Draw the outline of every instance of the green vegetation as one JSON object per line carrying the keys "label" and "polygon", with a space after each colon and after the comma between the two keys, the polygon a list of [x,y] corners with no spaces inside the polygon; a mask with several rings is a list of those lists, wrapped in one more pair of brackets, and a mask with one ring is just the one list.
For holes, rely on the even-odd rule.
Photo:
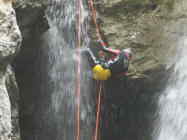
{"label": "green vegetation", "polygon": [[150,0],[124,0],[128,3],[126,4],[139,5],[146,5],[150,3]]}
{"label": "green vegetation", "polygon": [[169,10],[173,9],[174,4],[175,0],[154,0],[157,4],[162,5],[163,5]]}
{"label": "green vegetation", "polygon": [[175,0],[123,0],[129,5],[134,5],[138,6],[137,5],[141,6],[154,5],[152,4],[164,6],[165,7],[169,10],[171,10],[173,7]]}

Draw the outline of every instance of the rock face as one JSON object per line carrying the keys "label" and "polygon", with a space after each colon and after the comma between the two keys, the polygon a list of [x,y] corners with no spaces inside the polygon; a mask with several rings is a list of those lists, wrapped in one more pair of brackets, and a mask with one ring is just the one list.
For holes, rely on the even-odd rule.
{"label": "rock face", "polygon": [[[112,115],[104,116],[107,119],[112,121],[109,125],[113,126],[105,133],[108,140],[113,136],[113,139],[131,139],[136,140],[147,139],[146,135],[148,132],[143,131],[144,137],[141,132],[144,130],[140,127],[144,125],[148,127],[149,125],[142,124],[147,120],[151,121],[155,120],[149,116],[143,116],[147,113],[153,114],[154,103],[150,104],[153,99],[154,94],[149,94],[160,90],[160,85],[165,83],[166,81],[160,82],[163,77],[166,76],[168,63],[170,57],[175,55],[176,47],[181,38],[185,37],[187,31],[185,27],[187,23],[187,14],[186,0],[113,0],[97,0],[95,4],[98,11],[98,21],[100,24],[105,39],[111,47],[120,48],[132,47],[135,54],[130,69],[129,78],[126,83],[119,81],[110,81],[106,84],[107,88],[106,106],[107,110],[106,114],[112,112]],[[24,130],[23,138],[27,139],[30,130],[34,128],[32,121],[32,115],[35,111],[33,106],[38,107],[34,102],[37,99],[39,105],[41,97],[38,97],[38,89],[33,87],[41,86],[39,85],[41,81],[36,81],[38,76],[37,71],[38,64],[35,63],[36,56],[39,59],[46,59],[41,57],[40,44],[37,44],[38,40],[43,32],[48,28],[45,18],[45,9],[47,0],[17,0],[15,6],[19,25],[23,35],[23,42],[21,51],[16,60],[16,72],[21,95],[21,107],[23,110],[20,117],[23,120],[21,124],[31,126],[28,130]],[[0,52],[0,57],[3,61],[0,60],[0,64],[2,61],[3,66],[0,74],[2,86],[2,94],[5,100],[2,100],[2,105],[6,103],[8,106],[2,106],[2,111],[8,111],[4,118],[7,120],[6,130],[10,129],[10,103],[8,99],[7,88],[10,95],[11,99],[11,104],[16,108],[16,102],[19,97],[15,95],[18,91],[15,81],[14,74],[8,65],[14,57],[19,47],[19,43],[12,40],[13,36],[9,34],[8,38],[0,44],[7,46],[14,46],[10,49],[3,50],[4,54]],[[16,109],[12,108],[13,118],[17,119],[17,113]],[[136,130],[142,134],[136,135],[134,135],[135,125],[140,126]],[[123,130],[128,127],[128,128],[125,137]],[[1,19],[4,21],[6,26],[9,20]],[[40,128],[36,128],[36,133],[40,132]],[[35,70],[33,70],[33,65],[37,66]],[[110,136],[106,134],[111,131]],[[93,32],[96,28],[92,27]],[[37,115],[34,119],[38,120]],[[9,4],[9,10],[12,9]],[[145,118],[137,117],[137,116],[142,116]],[[173,62],[168,65],[172,66]],[[32,74],[36,72],[34,77]],[[119,122],[119,126],[115,124]],[[17,127],[14,131],[18,131]],[[115,122],[115,117],[118,122]],[[119,135],[119,130],[122,130]],[[14,32],[12,29],[10,33]],[[114,95],[115,92],[119,93]],[[2,47],[3,49],[8,47]],[[37,86],[32,85],[37,84]]]}
{"label": "rock face", "polygon": [[[12,68],[11,70],[10,63],[11,63],[18,52],[21,44],[22,38],[20,31],[17,24],[15,12],[13,8],[12,7],[12,3],[8,1],[4,2],[4,0],[0,0],[0,66],[0,116],[0,139],[3,140],[10,140],[11,138],[12,125],[11,123],[11,108],[10,99],[8,94],[8,90],[10,91],[13,87],[14,89],[13,94],[15,94],[14,97],[16,95],[17,87],[10,83],[11,79],[14,75],[9,73],[12,73]],[[16,108],[12,107],[12,111]],[[13,113],[12,113],[13,116],[15,114]]]}
{"label": "rock face", "polygon": [[[18,82],[20,99],[19,100],[19,105],[20,109],[19,116],[19,121],[21,129],[21,138],[24,139],[34,139],[35,136],[33,132],[39,133],[37,132],[41,129],[40,128],[36,128],[34,123],[36,122],[35,119],[38,119],[38,115],[33,117],[33,114],[35,114],[37,106],[37,102],[42,99],[40,98],[38,92],[38,87],[34,86],[36,85],[41,85],[41,82],[36,79],[37,76],[38,78],[38,67],[40,67],[40,64],[36,64],[38,60],[37,57],[40,57],[41,54],[40,49],[40,43],[39,41],[42,34],[44,32],[48,29],[48,24],[46,20],[45,15],[46,4],[47,0],[17,0],[16,4],[14,6],[16,11],[18,23],[20,29],[23,36],[22,46],[20,51],[13,64],[15,69],[17,82]],[[17,99],[14,95],[13,98],[13,102]],[[16,129],[17,127],[18,129],[18,125],[14,125]],[[16,124],[16,120],[15,123],[13,124]]]}
{"label": "rock face", "polygon": [[[157,98],[167,82],[169,71],[175,63],[176,52],[178,47],[180,47],[180,43],[187,43],[182,40],[186,38],[187,27],[186,29],[187,19],[186,13],[187,7],[187,2],[184,0],[176,1],[178,0],[165,0],[161,1],[147,0],[98,0],[95,4],[98,10],[98,22],[100,23],[102,32],[104,34],[104,38],[108,43],[110,47],[119,48],[124,48],[131,47],[135,53],[130,68],[129,79],[118,81],[120,80],[113,79],[107,82],[106,87],[106,92],[104,101],[104,107],[105,109],[103,117],[105,122],[103,122],[103,139],[124,139],[143,140],[152,138],[151,134],[154,127],[152,124],[156,118],[157,104]],[[96,29],[93,26],[93,31]]]}
{"label": "rock face", "polygon": [[16,17],[15,12],[12,7],[11,3],[10,2],[8,3],[1,3],[1,22],[0,20],[1,24],[0,37],[1,35],[0,44],[1,45],[0,52],[0,63],[5,67],[9,64],[17,53],[21,44],[21,34],[19,29],[17,25]]}
{"label": "rock face", "polygon": [[178,2],[179,1],[169,0],[158,1],[150,0],[140,0],[142,1],[134,0],[103,0],[102,2],[98,1],[98,5],[96,5],[99,10],[98,17],[99,17],[102,31],[105,37],[108,42],[109,46],[116,48],[126,48],[130,47],[133,48],[134,54],[133,61],[130,69],[131,73],[134,77],[138,77],[145,76],[144,74],[148,72],[160,71],[168,63],[167,58],[171,56],[175,47],[173,39],[174,32],[171,36],[170,30],[173,30],[170,24],[173,17],[185,14],[180,8],[183,2],[184,5],[184,1]]}
{"label": "rock face", "polygon": [[19,92],[15,76],[15,74],[11,67],[9,66],[7,67],[6,78],[6,88],[10,99],[11,105],[11,114],[12,130],[12,140],[18,140],[20,139],[20,135],[19,120]]}

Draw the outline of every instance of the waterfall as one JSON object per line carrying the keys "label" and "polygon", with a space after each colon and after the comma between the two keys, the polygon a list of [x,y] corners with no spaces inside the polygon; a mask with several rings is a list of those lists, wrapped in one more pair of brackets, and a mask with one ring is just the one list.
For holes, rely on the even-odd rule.
{"label": "waterfall", "polygon": [[159,123],[156,124],[159,129],[159,131],[156,135],[156,140],[186,140],[187,138],[187,88],[187,84],[186,86],[187,80],[187,62],[186,64],[187,58],[187,47],[186,49],[187,43],[187,38],[185,37],[180,37],[179,42],[177,45],[177,49],[176,53],[177,55],[175,59],[176,63],[174,67],[174,69],[168,82],[168,84],[163,94],[160,96],[158,106],[159,104]]}
{"label": "waterfall", "polygon": [[[43,122],[41,124],[42,127],[46,127],[44,131],[42,136],[37,136],[38,139],[70,140],[74,140],[76,136],[76,96],[76,88],[76,58],[77,60],[76,51],[77,51],[76,46],[76,31],[77,33],[76,24],[76,18],[77,14],[76,9],[76,0],[51,0],[48,8],[46,14],[50,27],[49,31],[44,35],[43,45],[42,50],[46,57],[43,61],[45,64],[44,68],[40,65],[41,69],[45,69],[45,74],[43,74],[44,84],[40,90],[49,97],[44,103],[43,107],[44,111],[43,110],[41,114]],[[93,116],[92,112],[92,107],[91,84],[91,80],[89,76],[88,67],[86,59],[82,59],[81,64],[81,80],[80,115],[80,124],[81,130],[80,134],[81,140],[87,140],[92,138],[92,130],[93,132],[92,124]],[[81,11],[82,15],[81,24],[81,47],[89,47],[88,26],[88,14],[86,1],[82,1],[85,3],[81,3]],[[51,138],[47,136],[46,128],[48,129]]]}

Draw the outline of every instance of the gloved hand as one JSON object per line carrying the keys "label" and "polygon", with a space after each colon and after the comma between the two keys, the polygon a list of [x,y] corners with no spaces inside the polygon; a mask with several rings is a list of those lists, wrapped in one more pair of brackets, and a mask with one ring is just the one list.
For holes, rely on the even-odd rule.
{"label": "gloved hand", "polygon": [[106,43],[102,40],[100,39],[96,41],[99,43],[100,43],[104,50],[104,47],[107,47]]}
{"label": "gloved hand", "polygon": [[109,67],[108,63],[105,62],[100,64],[100,66],[101,64],[104,69],[109,69]]}
{"label": "gloved hand", "polygon": [[97,42],[102,43],[100,42],[105,42],[101,39],[98,39]]}

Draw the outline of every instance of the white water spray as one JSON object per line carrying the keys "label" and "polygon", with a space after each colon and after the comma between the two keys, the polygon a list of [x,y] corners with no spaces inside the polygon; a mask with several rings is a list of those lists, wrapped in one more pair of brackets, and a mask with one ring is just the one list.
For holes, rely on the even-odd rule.
{"label": "white water spray", "polygon": [[[76,99],[76,95],[75,91],[76,83],[76,47],[77,43],[76,36],[77,29],[76,28],[76,22],[77,13],[76,0],[51,0],[50,5],[47,11],[47,16],[50,26],[49,31],[45,34],[44,38],[45,42],[44,49],[48,57],[47,68],[48,91],[51,95],[50,106],[47,111],[48,112],[49,123],[55,124],[56,132],[54,140],[74,140],[76,136]],[[84,61],[82,61],[81,68],[81,93],[80,102],[81,100],[80,109],[80,122],[81,130],[80,134],[81,140],[91,139],[92,135],[92,122],[93,118],[92,111],[90,83],[92,81],[88,78],[87,71],[87,66]],[[81,47],[89,47],[88,26],[88,15],[87,8],[86,4],[81,3],[81,41]]]}
{"label": "white water spray", "polygon": [[168,86],[164,92],[165,93],[161,95],[159,102],[159,106],[160,110],[159,114],[160,118],[158,125],[159,129],[160,129],[155,140],[186,140],[187,138],[187,54],[187,37],[185,37],[180,39],[178,44],[177,51],[176,63],[174,69],[174,70],[169,80]]}

